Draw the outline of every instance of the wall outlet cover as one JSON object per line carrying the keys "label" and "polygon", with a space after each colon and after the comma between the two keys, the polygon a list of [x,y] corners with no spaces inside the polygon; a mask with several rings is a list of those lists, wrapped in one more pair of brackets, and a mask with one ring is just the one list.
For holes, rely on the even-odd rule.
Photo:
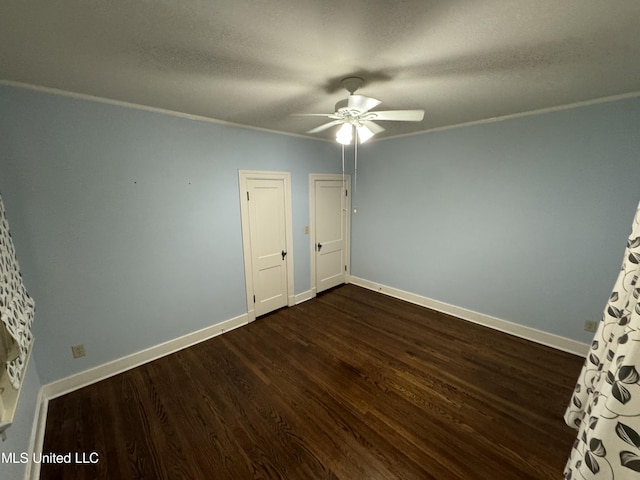
{"label": "wall outlet cover", "polygon": [[84,345],[80,344],[79,345],[75,345],[71,347],[73,358],[78,358],[82,357],[86,355],[86,353]]}
{"label": "wall outlet cover", "polygon": [[596,332],[597,328],[598,322],[593,320],[586,320],[584,326],[584,330],[588,332]]}

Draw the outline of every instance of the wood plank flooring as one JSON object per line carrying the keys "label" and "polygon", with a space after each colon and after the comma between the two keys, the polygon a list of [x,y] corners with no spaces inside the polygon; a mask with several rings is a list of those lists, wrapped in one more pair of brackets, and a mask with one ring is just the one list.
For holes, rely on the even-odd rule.
{"label": "wood plank flooring", "polygon": [[41,479],[169,479],[173,480],[312,479],[368,480],[379,479],[506,479],[562,479],[562,471],[576,434],[561,419],[584,359],[577,357],[347,284],[293,308],[282,309],[247,326],[51,401],[49,405],[44,452],[98,452],[97,464],[42,464]]}

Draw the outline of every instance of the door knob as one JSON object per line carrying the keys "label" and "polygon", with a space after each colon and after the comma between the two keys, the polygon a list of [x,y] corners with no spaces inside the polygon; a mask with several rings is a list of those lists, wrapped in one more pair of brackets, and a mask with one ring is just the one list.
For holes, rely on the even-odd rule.
{"label": "door knob", "polygon": [[284,260],[287,254],[287,252],[283,250],[282,250],[281,254],[282,256],[282,260]]}
{"label": "door knob", "polygon": [[319,241],[317,244],[317,250],[319,253],[320,249],[321,251],[322,245]]}

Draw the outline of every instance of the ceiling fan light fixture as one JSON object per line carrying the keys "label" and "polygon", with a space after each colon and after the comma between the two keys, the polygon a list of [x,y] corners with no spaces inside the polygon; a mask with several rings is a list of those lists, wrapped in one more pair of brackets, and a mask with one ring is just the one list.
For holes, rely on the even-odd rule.
{"label": "ceiling fan light fixture", "polygon": [[344,123],[337,132],[336,136],[336,140],[340,143],[344,145],[349,145],[353,137],[352,129],[352,125],[349,123]]}

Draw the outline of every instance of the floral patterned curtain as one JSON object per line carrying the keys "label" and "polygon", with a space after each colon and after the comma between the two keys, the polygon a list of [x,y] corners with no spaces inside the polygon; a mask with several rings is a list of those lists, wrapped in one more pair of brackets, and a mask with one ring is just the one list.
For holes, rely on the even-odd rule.
{"label": "floral patterned curtain", "polygon": [[579,431],[564,472],[565,479],[640,479],[640,284],[638,280],[640,273],[640,204],[632,226],[620,272],[608,302],[565,415],[565,422]]}
{"label": "floral patterned curtain", "polygon": [[34,313],[34,302],[27,292],[23,284],[18,263],[16,257],[14,247],[5,213],[2,197],[0,195],[0,328],[4,329],[18,345],[19,349],[17,357],[6,363],[6,367],[11,385],[18,390],[22,380],[22,376],[26,363],[28,352],[33,340],[31,329]]}

